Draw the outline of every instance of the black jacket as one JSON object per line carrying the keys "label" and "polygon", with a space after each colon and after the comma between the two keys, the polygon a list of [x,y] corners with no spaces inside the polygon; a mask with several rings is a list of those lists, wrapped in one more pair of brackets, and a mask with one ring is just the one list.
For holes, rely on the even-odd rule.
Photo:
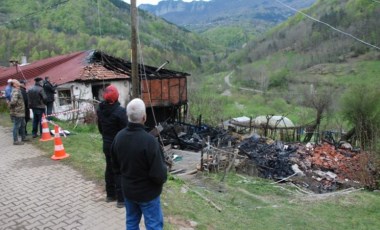
{"label": "black jacket", "polygon": [[30,120],[30,113],[29,109],[28,105],[29,106],[27,93],[26,89],[24,87],[20,87],[20,88],[24,102],[25,108],[25,120],[28,121]]}
{"label": "black jacket", "polygon": [[54,94],[56,94],[56,86],[50,83],[49,81],[45,80],[43,86],[43,88],[46,94],[46,100],[47,104],[49,102],[54,102]]}
{"label": "black jacket", "polygon": [[164,160],[164,156],[157,140],[150,134],[145,131],[143,125],[134,123],[129,123],[127,127],[119,132],[116,136],[112,144],[111,149],[112,159],[117,159],[113,161],[113,169],[116,174],[121,174],[122,185],[124,196],[128,199],[139,202],[147,202],[157,197],[161,194],[163,186],[167,179],[167,169]]}
{"label": "black jacket", "polygon": [[28,101],[29,105],[28,107],[32,109],[45,109],[45,103],[47,98],[42,86],[38,83],[36,83],[28,92]]}
{"label": "black jacket", "polygon": [[111,144],[114,138],[119,131],[127,126],[127,119],[126,110],[122,107],[121,107],[119,102],[115,102],[114,104],[109,104],[104,101],[99,104],[98,110],[97,108],[98,126],[99,131],[101,134],[104,142]]}

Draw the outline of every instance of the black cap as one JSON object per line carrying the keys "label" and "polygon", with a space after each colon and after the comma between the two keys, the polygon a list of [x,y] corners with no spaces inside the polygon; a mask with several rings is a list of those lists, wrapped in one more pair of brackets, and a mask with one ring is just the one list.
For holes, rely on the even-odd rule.
{"label": "black cap", "polygon": [[38,82],[44,80],[42,78],[38,77],[33,80],[36,82]]}

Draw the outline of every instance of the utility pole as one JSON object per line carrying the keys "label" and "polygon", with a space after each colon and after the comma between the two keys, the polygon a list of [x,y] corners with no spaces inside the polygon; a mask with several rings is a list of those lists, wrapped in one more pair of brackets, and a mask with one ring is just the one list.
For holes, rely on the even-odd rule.
{"label": "utility pole", "polygon": [[132,98],[139,98],[140,96],[140,82],[138,69],[137,54],[137,13],[136,0],[131,0],[131,38],[132,58]]}
{"label": "utility pole", "polygon": [[16,73],[15,78],[18,77],[18,73],[19,75],[18,70],[18,64],[19,64],[18,60],[9,60],[9,61],[11,65],[15,66],[16,70]]}

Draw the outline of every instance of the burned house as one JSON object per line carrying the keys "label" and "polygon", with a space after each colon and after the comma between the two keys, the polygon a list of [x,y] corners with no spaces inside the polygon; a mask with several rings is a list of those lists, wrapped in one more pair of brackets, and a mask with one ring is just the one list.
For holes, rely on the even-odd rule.
{"label": "burned house", "polygon": [[[53,112],[58,118],[63,120],[84,119],[87,112],[93,111],[97,103],[102,100],[102,93],[104,88],[111,84],[115,85],[119,92],[119,101],[124,108],[131,98],[132,91],[131,72],[131,62],[112,56],[100,51],[94,50],[82,51],[40,60],[29,64],[24,63],[6,68],[2,68],[0,72],[0,89],[4,89],[9,79],[27,80],[27,89],[33,87],[35,77],[49,77],[51,82],[57,85]],[[139,65],[139,74],[141,86],[141,98],[146,102],[149,126],[153,126],[155,122],[183,119],[187,108],[187,77],[190,74],[144,65]]]}

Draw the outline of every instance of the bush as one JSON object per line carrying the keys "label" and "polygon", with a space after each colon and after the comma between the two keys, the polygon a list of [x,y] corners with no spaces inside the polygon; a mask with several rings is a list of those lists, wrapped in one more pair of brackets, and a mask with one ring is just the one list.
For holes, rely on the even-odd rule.
{"label": "bush", "polygon": [[9,109],[8,108],[5,98],[0,98],[0,113],[3,113],[8,112]]}
{"label": "bush", "polygon": [[377,88],[377,85],[369,85],[362,84],[355,86],[349,91],[343,95],[342,104],[342,110],[344,118],[355,128],[355,134],[356,138],[360,143],[360,147],[365,150],[368,150],[376,152],[377,145],[377,141],[380,137],[380,92]]}
{"label": "bush", "polygon": [[282,88],[286,88],[288,83],[288,79],[289,71],[288,69],[285,69],[278,71],[273,74],[270,76],[269,85],[270,88],[277,88],[275,87]]}

